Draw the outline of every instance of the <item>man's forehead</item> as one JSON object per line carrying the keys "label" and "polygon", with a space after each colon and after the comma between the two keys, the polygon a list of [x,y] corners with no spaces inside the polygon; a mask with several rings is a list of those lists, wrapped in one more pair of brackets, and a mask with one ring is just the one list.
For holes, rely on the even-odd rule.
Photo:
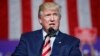
{"label": "man's forehead", "polygon": [[56,9],[46,9],[42,11],[46,13],[49,12],[47,13],[52,12],[50,13],[54,12],[56,13],[60,12]]}

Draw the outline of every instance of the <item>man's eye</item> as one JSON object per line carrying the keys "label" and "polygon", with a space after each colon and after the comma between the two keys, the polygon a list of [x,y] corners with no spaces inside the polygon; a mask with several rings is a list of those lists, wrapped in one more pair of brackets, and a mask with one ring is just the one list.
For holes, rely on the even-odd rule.
{"label": "man's eye", "polygon": [[50,16],[50,14],[46,14],[45,16]]}
{"label": "man's eye", "polygon": [[59,16],[57,15],[59,14],[55,13],[52,15]]}

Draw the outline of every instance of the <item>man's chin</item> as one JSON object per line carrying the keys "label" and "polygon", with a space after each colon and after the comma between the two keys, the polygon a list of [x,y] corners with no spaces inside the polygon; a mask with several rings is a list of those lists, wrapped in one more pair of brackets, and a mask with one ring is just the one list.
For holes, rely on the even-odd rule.
{"label": "man's chin", "polygon": [[58,30],[58,28],[51,27],[56,31]]}

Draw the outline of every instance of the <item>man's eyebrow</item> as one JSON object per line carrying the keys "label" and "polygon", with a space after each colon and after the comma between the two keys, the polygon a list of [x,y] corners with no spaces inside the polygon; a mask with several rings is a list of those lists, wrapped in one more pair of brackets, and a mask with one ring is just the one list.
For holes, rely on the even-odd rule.
{"label": "man's eyebrow", "polygon": [[48,13],[49,14],[44,14],[47,16],[52,15]]}

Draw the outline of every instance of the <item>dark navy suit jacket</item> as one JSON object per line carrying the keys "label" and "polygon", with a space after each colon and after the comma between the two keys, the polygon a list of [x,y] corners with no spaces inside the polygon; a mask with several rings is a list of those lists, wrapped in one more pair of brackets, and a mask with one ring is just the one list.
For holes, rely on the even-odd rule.
{"label": "dark navy suit jacket", "polygon": [[[42,28],[41,30],[33,31],[35,32],[30,32],[22,34],[19,44],[16,48],[15,52],[11,55],[14,56],[41,56],[42,47],[43,43],[43,37]],[[55,41],[54,42],[52,51],[51,56],[81,56],[81,53],[79,49],[79,45],[80,41],[76,38],[65,34],[61,32],[60,31],[56,37]]]}

